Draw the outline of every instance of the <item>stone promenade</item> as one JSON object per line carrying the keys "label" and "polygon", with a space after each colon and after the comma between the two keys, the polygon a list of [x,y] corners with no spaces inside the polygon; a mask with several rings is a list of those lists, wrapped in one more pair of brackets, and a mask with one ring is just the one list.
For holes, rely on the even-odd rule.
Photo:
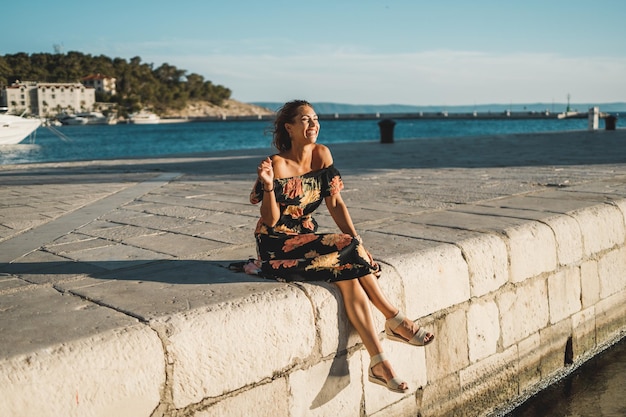
{"label": "stone promenade", "polygon": [[[456,415],[432,404],[441,396],[453,407],[451,377],[488,356],[485,345],[471,345],[472,326],[465,324],[462,359],[448,359],[460,350],[451,340],[457,333],[450,327],[451,306],[460,305],[471,316],[475,287],[456,297],[453,281],[420,283],[419,268],[407,269],[416,281],[405,286],[404,260],[443,245],[463,248],[461,260],[471,257],[471,250],[458,242],[495,233],[536,220],[598,206],[626,207],[626,130],[584,132],[410,140],[386,144],[370,142],[330,146],[346,187],[342,193],[366,246],[394,278],[381,278],[387,292],[411,313],[438,332],[435,349],[417,349],[415,365],[401,366],[405,347],[388,344],[396,369],[411,382],[412,394],[403,398],[366,382],[367,357],[343,315],[337,291],[324,283],[314,290],[310,286],[269,282],[229,271],[228,263],[255,257],[253,234],[259,211],[247,201],[258,162],[273,151],[269,149],[138,159],[0,166],[0,415],[6,417],[41,416],[309,416],[410,415],[420,409],[423,415]],[[508,355],[513,344],[520,357],[523,343],[533,345],[531,324],[526,330],[498,330],[491,367]],[[508,281],[499,285],[516,291],[516,258],[505,255],[514,245],[503,245]],[[518,383],[514,393],[499,391],[497,401],[511,400],[544,376]],[[324,207],[317,216],[321,231],[336,230]],[[347,358],[339,374],[353,376],[329,383],[339,357]],[[586,310],[579,304],[579,311],[565,305],[565,313],[550,310],[550,323],[558,324],[554,316]],[[598,249],[597,259],[625,242],[613,242]],[[495,287],[480,293],[495,297]],[[446,361],[445,371],[430,371]],[[617,287],[608,296],[625,294]],[[587,353],[602,346],[584,346]],[[479,299],[487,309],[490,300]],[[548,269],[533,273],[537,278]]]}

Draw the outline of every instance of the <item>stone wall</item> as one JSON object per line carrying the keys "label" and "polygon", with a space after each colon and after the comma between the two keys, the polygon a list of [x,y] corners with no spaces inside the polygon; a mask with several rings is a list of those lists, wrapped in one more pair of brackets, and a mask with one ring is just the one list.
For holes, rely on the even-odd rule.
{"label": "stone wall", "polygon": [[[227,305],[210,322],[203,316],[175,329],[187,328],[188,337],[220,327],[218,338],[231,338],[232,343],[213,350],[208,342],[189,363],[177,362],[178,373],[174,398],[176,408],[191,403],[203,403],[196,416],[250,415],[261,416],[483,416],[563,373],[621,336],[626,329],[626,200],[598,202],[595,197],[557,191],[524,198],[513,197],[479,206],[462,206],[455,210],[425,214],[399,225],[397,230],[371,228],[362,235],[373,247],[379,248],[386,273],[381,283],[391,298],[402,300],[402,309],[438,335],[434,343],[421,349],[383,340],[398,373],[408,381],[412,389],[409,395],[394,394],[367,381],[368,356],[347,324],[335,289],[328,285],[292,284],[278,287],[266,297]],[[239,335],[250,335],[251,345],[233,338],[226,329],[246,323]],[[377,314],[379,327],[383,329],[383,318]],[[182,345],[194,345],[192,338]],[[415,245],[406,245],[413,238]]]}
{"label": "stone wall", "polygon": [[[552,377],[566,371],[623,335],[626,325],[626,200],[613,196],[610,189],[592,193],[557,189],[524,196],[515,196],[421,214],[390,224],[378,225],[374,222],[361,229],[366,244],[384,267],[383,289],[409,316],[437,334],[434,343],[422,349],[381,339],[398,374],[408,382],[412,390],[404,396],[367,382],[368,357],[346,319],[338,290],[330,284],[285,284],[260,280],[220,268],[185,269],[185,273],[212,274],[213,285],[193,286],[194,290],[173,289],[171,313],[150,319],[151,305],[142,306],[135,322],[124,311],[102,310],[71,296],[57,299],[67,311],[86,309],[95,317],[104,313],[97,337],[73,340],[69,331],[62,343],[24,355],[6,352],[0,366],[0,415],[17,416],[23,409],[41,416],[191,416],[195,417],[242,416],[268,417],[283,416],[482,416],[536,388]],[[116,295],[123,307],[132,287],[142,284],[132,282]],[[92,284],[90,299],[98,300],[98,285]],[[383,316],[375,314],[376,324],[383,330]]]}

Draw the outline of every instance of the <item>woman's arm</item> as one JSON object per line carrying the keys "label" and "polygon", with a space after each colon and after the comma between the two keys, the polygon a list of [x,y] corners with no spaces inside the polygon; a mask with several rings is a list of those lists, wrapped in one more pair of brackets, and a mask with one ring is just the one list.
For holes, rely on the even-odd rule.
{"label": "woman's arm", "polygon": [[[357,233],[349,213],[347,206],[343,200],[339,191],[339,188],[334,193],[329,196],[325,197],[325,203],[330,214],[338,227],[342,232],[350,235],[356,237]],[[321,162],[321,167],[330,167],[333,163],[333,158],[329,149],[323,145],[317,145],[315,149],[317,152],[316,156]]]}
{"label": "woman's arm", "polygon": [[357,233],[346,205],[342,198],[340,193],[336,193],[336,194],[326,197],[325,200],[326,205],[331,216],[341,231],[354,237],[356,237]]}
{"label": "woman's arm", "polygon": [[268,226],[273,227],[278,221],[280,217],[280,209],[275,197],[274,186],[274,173],[272,159],[268,157],[257,167],[258,180],[262,185],[262,197],[260,211],[262,221]]}

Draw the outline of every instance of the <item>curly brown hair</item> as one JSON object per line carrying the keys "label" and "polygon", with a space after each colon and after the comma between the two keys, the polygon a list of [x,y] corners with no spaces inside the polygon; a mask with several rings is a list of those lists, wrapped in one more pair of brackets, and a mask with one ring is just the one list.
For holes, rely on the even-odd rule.
{"label": "curly brown hair", "polygon": [[274,121],[273,138],[273,145],[281,152],[289,150],[292,146],[290,137],[285,127],[285,123],[292,123],[295,117],[298,116],[298,109],[303,106],[313,107],[307,100],[293,100],[286,103],[278,110]]}

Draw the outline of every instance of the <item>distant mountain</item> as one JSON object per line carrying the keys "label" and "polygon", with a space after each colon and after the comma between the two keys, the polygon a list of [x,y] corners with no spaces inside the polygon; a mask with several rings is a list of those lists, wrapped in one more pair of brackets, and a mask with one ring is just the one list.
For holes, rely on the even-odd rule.
{"label": "distant mountain", "polygon": [[[540,103],[518,104],[493,104],[471,105],[441,106],[418,106],[394,104],[382,105],[363,105],[321,102],[312,103],[318,114],[349,114],[400,113],[434,113],[446,111],[450,113],[471,113],[475,111],[481,113],[501,113],[505,111],[520,112],[526,111],[558,113],[565,112],[568,103]],[[570,103],[570,110],[575,111],[586,112],[590,107],[598,106],[601,112],[617,114],[626,112],[626,102],[618,102],[616,103]],[[249,103],[275,111],[284,103],[270,102],[256,102]]]}

